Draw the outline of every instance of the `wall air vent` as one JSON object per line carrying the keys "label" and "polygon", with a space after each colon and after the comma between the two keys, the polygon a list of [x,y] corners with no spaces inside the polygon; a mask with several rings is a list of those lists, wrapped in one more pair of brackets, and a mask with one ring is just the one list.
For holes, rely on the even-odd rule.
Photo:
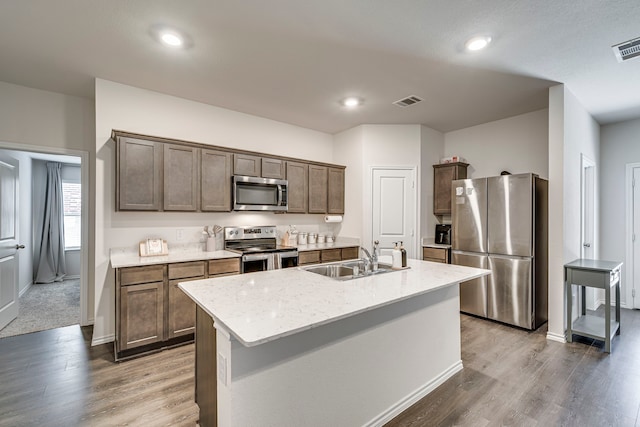
{"label": "wall air vent", "polygon": [[401,107],[407,107],[423,101],[423,99],[413,95],[412,95],[403,99],[393,102],[393,104],[394,104]]}
{"label": "wall air vent", "polygon": [[640,38],[637,38],[612,46],[613,50],[618,62],[623,62],[634,58],[640,56]]}

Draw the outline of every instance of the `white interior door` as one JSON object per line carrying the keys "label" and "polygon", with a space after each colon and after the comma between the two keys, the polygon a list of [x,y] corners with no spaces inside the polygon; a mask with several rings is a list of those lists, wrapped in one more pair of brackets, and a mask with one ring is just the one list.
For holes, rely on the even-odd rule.
{"label": "white interior door", "polygon": [[633,175],[632,180],[632,224],[632,240],[631,238],[632,255],[631,259],[632,265],[630,269],[628,269],[631,273],[629,278],[631,291],[631,301],[628,305],[634,308],[640,308],[640,221],[640,167],[634,167],[632,170]]}
{"label": "white interior door", "polygon": [[380,241],[380,255],[390,255],[395,242],[402,241],[407,252],[407,258],[416,258],[416,203],[415,170],[411,168],[373,168],[372,176],[373,188],[372,196],[373,208],[373,216],[372,220],[373,228],[372,239]]}
{"label": "white interior door", "polygon": [[[581,258],[592,259],[596,259],[595,248],[595,162],[582,154],[581,162],[582,166],[581,187]],[[592,288],[587,288],[585,293],[586,297],[586,304],[588,309],[595,310],[600,304],[597,290]],[[576,298],[576,304],[572,306],[575,308],[574,315],[578,315],[579,300]]]}
{"label": "white interior door", "polygon": [[0,330],[17,317],[18,313],[18,281],[17,274],[18,270],[17,251],[18,247],[17,238],[17,208],[18,162],[14,159],[0,154]]}

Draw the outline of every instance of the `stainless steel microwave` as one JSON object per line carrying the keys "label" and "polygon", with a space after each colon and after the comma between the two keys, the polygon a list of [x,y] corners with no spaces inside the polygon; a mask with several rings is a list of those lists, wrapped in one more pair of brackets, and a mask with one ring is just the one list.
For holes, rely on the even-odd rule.
{"label": "stainless steel microwave", "polygon": [[237,211],[288,211],[288,181],[284,180],[235,175],[233,178],[233,209]]}

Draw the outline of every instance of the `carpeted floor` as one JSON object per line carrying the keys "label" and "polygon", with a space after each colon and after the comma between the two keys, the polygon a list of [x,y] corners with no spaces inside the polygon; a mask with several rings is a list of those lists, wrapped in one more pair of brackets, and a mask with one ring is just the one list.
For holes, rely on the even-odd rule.
{"label": "carpeted floor", "polygon": [[0,338],[56,328],[77,324],[80,320],[80,279],[72,279],[48,284],[33,284],[30,288],[19,300],[19,313],[17,318],[0,331]]}

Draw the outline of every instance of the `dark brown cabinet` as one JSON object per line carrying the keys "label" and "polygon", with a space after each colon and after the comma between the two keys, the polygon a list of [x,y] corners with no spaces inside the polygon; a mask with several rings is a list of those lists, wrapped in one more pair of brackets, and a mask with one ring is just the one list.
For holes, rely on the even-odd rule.
{"label": "dark brown cabinet", "polygon": [[450,249],[446,248],[423,247],[423,260],[428,261],[443,263],[450,263]]}
{"label": "dark brown cabinet", "polygon": [[168,347],[192,341],[195,328],[195,303],[178,287],[178,283],[215,276],[240,274],[240,258],[229,258],[205,261],[196,261],[135,267],[120,268],[116,270],[116,320],[115,359],[120,360]]}
{"label": "dark brown cabinet", "polygon": [[328,175],[327,166],[309,165],[308,210],[309,213],[327,213],[327,205]]}
{"label": "dark brown cabinet", "polygon": [[249,176],[260,177],[262,172],[262,157],[245,154],[234,154],[233,157],[234,161],[233,172],[234,175],[240,175]]}
{"label": "dark brown cabinet", "polygon": [[198,198],[198,158],[200,153],[200,149],[188,146],[168,144],[164,144],[164,169],[163,167],[164,176],[163,207],[165,211],[196,211]]}
{"label": "dark brown cabinet", "polygon": [[344,214],[344,202],[345,180],[345,170],[341,168],[335,168],[329,167],[328,170],[327,208],[327,213],[332,214]]}
{"label": "dark brown cabinet", "polygon": [[286,162],[286,178],[288,182],[288,213],[307,213],[308,209],[308,164],[293,162]]}
{"label": "dark brown cabinet", "polygon": [[261,160],[261,176],[265,178],[281,179],[285,179],[285,161],[278,159],[269,158],[263,157]]}
{"label": "dark brown cabinet", "polygon": [[457,162],[458,163],[439,164],[433,165],[434,171],[433,213],[436,215],[451,215],[451,198],[452,180],[467,179],[467,170],[468,164]]}
{"label": "dark brown cabinet", "polygon": [[347,247],[345,248],[335,248],[318,250],[300,251],[298,261],[299,265],[307,265],[353,259],[358,258],[359,247]]}
{"label": "dark brown cabinet", "polygon": [[163,144],[157,142],[131,138],[120,138],[117,147],[117,186],[116,205],[118,210],[132,210],[155,211],[160,210],[162,203]]}
{"label": "dark brown cabinet", "polygon": [[201,206],[201,211],[231,211],[231,170],[232,154],[227,152],[206,149],[202,149],[201,154],[201,178],[200,182]]}

